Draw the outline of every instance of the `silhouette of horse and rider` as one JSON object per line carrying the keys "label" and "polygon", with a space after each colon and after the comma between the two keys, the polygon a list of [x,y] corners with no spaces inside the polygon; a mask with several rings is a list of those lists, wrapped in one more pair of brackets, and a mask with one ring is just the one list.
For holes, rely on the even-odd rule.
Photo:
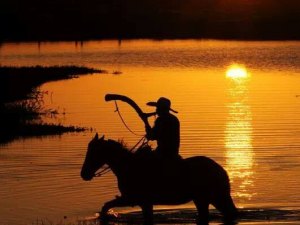
{"label": "silhouette of horse and rider", "polygon": [[[109,94],[105,96],[106,101],[119,100],[126,102],[134,108],[145,123],[146,137],[149,140],[157,140],[157,147],[154,151],[149,151],[149,147],[139,149],[134,153],[129,151],[123,144],[113,140],[105,140],[104,137],[99,138],[97,133],[88,146],[88,150],[81,171],[81,177],[85,180],[92,180],[99,168],[106,164],[111,168],[112,172],[116,175],[121,196],[104,204],[101,211],[101,218],[104,223],[107,218],[107,213],[111,208],[129,206],[140,206],[142,210],[145,225],[153,224],[153,205],[173,205],[182,204],[193,201],[197,209],[197,224],[206,225],[209,223],[209,205],[211,204],[223,214],[223,220],[225,224],[235,224],[234,221],[237,215],[237,211],[230,194],[230,187],[229,178],[226,172],[221,166],[211,159],[204,156],[197,156],[184,159],[179,155],[180,137],[180,124],[178,118],[170,112],[178,113],[171,108],[171,101],[164,97],[159,98],[157,102],[148,102],[147,105],[156,107],[156,113],[144,113],[130,98],[120,95]],[[154,114],[158,116],[155,121],[153,127],[150,126],[147,118]]]}

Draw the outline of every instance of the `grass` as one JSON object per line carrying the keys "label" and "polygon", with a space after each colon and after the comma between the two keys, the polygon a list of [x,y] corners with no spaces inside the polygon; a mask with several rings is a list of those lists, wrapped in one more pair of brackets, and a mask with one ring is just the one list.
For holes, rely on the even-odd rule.
{"label": "grass", "polygon": [[44,92],[39,91],[38,87],[45,82],[74,78],[78,77],[78,75],[97,73],[103,73],[106,71],[83,67],[69,66],[58,66],[48,67],[36,66],[34,67],[0,67],[0,143],[7,143],[17,138],[21,138],[34,136],[57,135],[67,132],[80,132],[86,130],[86,128],[71,126],[64,126],[60,124],[46,124],[42,122],[42,116],[56,114],[59,112],[53,111],[44,108],[43,101]]}

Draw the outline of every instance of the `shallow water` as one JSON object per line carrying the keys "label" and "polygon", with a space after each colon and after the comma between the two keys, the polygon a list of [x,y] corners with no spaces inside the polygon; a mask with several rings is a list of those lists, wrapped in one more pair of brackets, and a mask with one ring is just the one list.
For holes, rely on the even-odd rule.
{"label": "shallow water", "polygon": [[[181,122],[181,153],[183,157],[198,155],[209,156],[225,167],[231,179],[233,198],[238,207],[242,208],[295,210],[300,209],[300,85],[300,42],[245,42],[202,40],[166,41],[134,40],[122,42],[120,46],[117,41],[97,41],[85,42],[81,45],[70,42],[5,44],[0,47],[0,65],[82,65],[108,70],[108,74],[101,74],[82,76],[77,79],[52,82],[43,85],[40,90],[49,92],[44,97],[46,107],[56,109],[61,113],[54,118],[46,117],[45,121],[93,128],[93,132],[20,140],[0,147],[0,213],[1,217],[0,224],[13,225],[30,224],[38,218],[53,221],[60,221],[64,218],[81,218],[98,211],[104,202],[113,198],[118,192],[115,177],[110,173],[91,182],[83,182],[79,175],[86,150],[87,144],[96,131],[112,139],[122,139],[131,147],[141,138],[132,134],[124,127],[116,113],[114,103],[104,102],[105,93],[116,93],[126,95],[133,99],[147,112],[154,110],[144,104],[149,101],[158,99],[161,95],[172,99],[172,107],[179,111],[178,117]],[[123,103],[119,103],[120,110],[130,128],[140,135],[144,133],[142,123],[133,110]],[[240,222],[240,224],[263,224],[269,222],[258,215],[259,221],[252,219]],[[295,221],[284,216],[273,220],[282,223]],[[178,208],[194,207],[191,203]],[[113,75],[113,71],[121,71],[121,75]]]}

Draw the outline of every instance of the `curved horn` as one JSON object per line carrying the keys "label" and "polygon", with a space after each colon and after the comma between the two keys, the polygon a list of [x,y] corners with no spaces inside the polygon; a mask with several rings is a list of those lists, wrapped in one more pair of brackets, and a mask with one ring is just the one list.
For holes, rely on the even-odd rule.
{"label": "curved horn", "polygon": [[149,123],[147,118],[148,118],[147,114],[144,113],[141,109],[133,100],[126,96],[115,94],[106,94],[105,97],[105,101],[119,100],[127,103],[134,108],[137,113],[144,123],[146,127],[150,127]]}

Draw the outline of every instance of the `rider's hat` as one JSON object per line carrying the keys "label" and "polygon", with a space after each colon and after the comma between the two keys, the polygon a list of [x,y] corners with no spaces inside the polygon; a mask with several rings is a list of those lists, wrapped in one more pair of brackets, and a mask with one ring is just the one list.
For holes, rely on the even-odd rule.
{"label": "rider's hat", "polygon": [[168,99],[164,97],[160,97],[157,101],[158,102],[148,102],[147,105],[150,106],[154,106],[161,109],[171,111],[175,113],[179,113],[178,112],[172,109],[171,106],[171,101]]}

